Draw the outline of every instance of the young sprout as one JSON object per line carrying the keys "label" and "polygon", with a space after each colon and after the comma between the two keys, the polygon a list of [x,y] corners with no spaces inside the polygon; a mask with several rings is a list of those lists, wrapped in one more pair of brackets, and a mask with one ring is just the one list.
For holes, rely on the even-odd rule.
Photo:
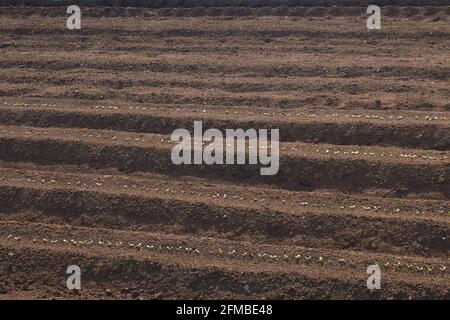
{"label": "young sprout", "polygon": [[324,266],[325,261],[323,257],[321,255],[318,260],[322,266],[323,264]]}
{"label": "young sprout", "polygon": [[431,266],[427,266],[427,269],[428,273],[432,273],[433,269]]}

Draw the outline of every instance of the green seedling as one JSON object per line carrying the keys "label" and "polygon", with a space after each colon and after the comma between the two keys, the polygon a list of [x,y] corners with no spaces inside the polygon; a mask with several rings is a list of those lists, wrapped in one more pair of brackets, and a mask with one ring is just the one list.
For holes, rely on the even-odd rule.
{"label": "green seedling", "polygon": [[324,266],[325,261],[323,257],[321,255],[318,260],[322,266],[323,264]]}

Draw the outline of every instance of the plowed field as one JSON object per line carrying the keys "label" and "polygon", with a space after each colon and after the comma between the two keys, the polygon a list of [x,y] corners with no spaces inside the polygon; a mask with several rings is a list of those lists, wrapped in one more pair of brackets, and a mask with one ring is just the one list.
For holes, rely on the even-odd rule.
{"label": "plowed field", "polygon": [[[391,6],[383,9],[382,30],[367,32],[365,7],[251,8],[190,8],[134,9],[99,7],[83,9],[81,30],[67,30],[65,8],[0,7],[0,299],[35,298],[114,299],[236,298],[249,299],[450,299],[450,31],[449,6]],[[259,176],[259,165],[173,165],[170,135],[177,127],[191,129],[194,120],[202,120],[204,128],[280,128],[280,170],[276,176]],[[67,266],[75,264],[82,269],[82,290],[75,292],[66,289]],[[382,290],[368,290],[366,268],[375,263],[381,267]]]}

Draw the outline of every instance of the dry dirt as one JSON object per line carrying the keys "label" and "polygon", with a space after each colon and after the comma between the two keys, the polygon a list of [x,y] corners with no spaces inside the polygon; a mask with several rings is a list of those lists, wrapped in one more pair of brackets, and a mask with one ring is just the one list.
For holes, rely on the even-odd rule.
{"label": "dry dirt", "polygon": [[[365,8],[272,8],[146,9],[90,8],[83,11],[81,31],[67,31],[65,8],[0,7],[0,299],[171,299],[182,298],[331,299],[450,299],[450,54],[449,7],[390,7],[385,8],[381,31],[367,32]],[[280,172],[274,177],[261,177],[258,166],[174,166],[170,159],[170,133],[177,128],[191,128],[194,120],[203,120],[204,128],[280,128]],[[66,288],[66,268],[74,263],[82,269],[82,290],[76,293]],[[366,267],[378,263],[382,272],[382,290],[366,289]]]}

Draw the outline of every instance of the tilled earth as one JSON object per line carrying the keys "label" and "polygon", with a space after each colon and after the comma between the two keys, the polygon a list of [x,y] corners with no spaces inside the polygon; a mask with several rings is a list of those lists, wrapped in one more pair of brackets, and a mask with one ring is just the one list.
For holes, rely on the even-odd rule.
{"label": "tilled earth", "polygon": [[[210,8],[205,10],[92,8],[83,11],[81,31],[67,31],[65,8],[0,8],[0,299],[74,298],[79,299],[269,298],[274,299],[450,299],[450,126],[449,7],[386,7],[381,31],[367,32],[365,8],[293,8],[290,13],[276,8],[256,9]],[[259,166],[173,165],[170,158],[172,130],[192,127],[194,120],[203,120],[203,128],[280,128],[280,172],[274,176],[259,176]],[[67,266],[75,264],[82,269],[82,290],[74,292],[66,289]],[[378,263],[382,273],[382,290],[367,290],[367,266]]]}

